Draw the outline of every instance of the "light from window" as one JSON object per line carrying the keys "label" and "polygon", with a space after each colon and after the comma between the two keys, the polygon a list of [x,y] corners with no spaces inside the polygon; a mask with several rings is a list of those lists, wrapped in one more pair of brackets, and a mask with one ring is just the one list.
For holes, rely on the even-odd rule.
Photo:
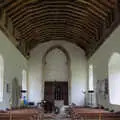
{"label": "light from window", "polygon": [[94,90],[93,83],[93,65],[89,65],[89,90]]}
{"label": "light from window", "polygon": [[4,82],[4,61],[2,56],[0,54],[0,102],[4,101],[3,100],[3,96]]}
{"label": "light from window", "polygon": [[27,74],[26,70],[23,70],[22,73],[22,90],[27,90]]}
{"label": "light from window", "polygon": [[109,96],[110,100],[110,103],[113,104],[120,105],[120,93],[119,95],[120,87],[120,54],[119,53],[115,53],[111,56],[108,67],[109,77],[109,94],[110,98]]}

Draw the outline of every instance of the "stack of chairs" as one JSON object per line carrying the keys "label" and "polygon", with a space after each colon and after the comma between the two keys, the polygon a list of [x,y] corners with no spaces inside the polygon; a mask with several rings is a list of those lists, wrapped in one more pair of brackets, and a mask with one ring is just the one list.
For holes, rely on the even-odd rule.
{"label": "stack of chairs", "polygon": [[2,112],[0,112],[0,120],[43,120],[44,118],[44,113],[43,109],[37,108],[32,108],[30,109],[19,109],[13,110]]}

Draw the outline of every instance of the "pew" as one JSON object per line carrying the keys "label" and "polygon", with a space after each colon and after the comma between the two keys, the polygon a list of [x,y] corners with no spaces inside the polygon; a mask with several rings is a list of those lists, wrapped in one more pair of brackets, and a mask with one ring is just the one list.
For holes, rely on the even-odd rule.
{"label": "pew", "polygon": [[74,120],[120,120],[120,113],[117,113],[106,111],[102,109],[98,109],[88,108],[75,107],[71,109],[71,119]]}
{"label": "pew", "polygon": [[33,109],[21,109],[11,110],[3,112],[0,112],[0,120],[43,120],[44,118],[44,113],[43,109],[35,108],[31,108]]}
{"label": "pew", "polygon": [[6,112],[2,113],[4,112],[0,113],[0,120],[10,120],[10,116],[8,112]]}

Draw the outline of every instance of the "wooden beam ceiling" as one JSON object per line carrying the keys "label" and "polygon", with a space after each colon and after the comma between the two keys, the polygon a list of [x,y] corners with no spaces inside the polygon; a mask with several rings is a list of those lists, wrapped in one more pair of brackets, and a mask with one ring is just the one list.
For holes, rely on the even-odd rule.
{"label": "wooden beam ceiling", "polygon": [[[36,45],[47,41],[54,40],[65,40],[74,43],[79,46],[85,51],[87,56],[91,56],[100,45],[100,44],[104,42],[105,38],[106,35],[104,35],[112,26],[117,24],[119,16],[118,13],[118,1],[116,0],[3,0],[1,1],[0,2],[0,10],[3,10],[6,16],[5,20],[8,20],[5,24],[9,24],[8,21],[9,18],[12,23],[13,27],[13,34],[16,38],[19,44],[18,45],[21,51],[23,46],[24,48],[24,54],[26,54],[32,50]],[[19,31],[19,37],[15,33]]]}

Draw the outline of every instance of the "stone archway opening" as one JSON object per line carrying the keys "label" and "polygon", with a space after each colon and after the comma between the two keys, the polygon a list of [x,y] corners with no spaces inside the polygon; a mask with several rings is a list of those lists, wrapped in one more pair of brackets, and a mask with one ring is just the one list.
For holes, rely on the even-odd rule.
{"label": "stone archway opening", "polygon": [[[60,46],[55,46],[53,47],[49,49],[48,49],[43,58],[43,76],[42,83],[43,89],[42,87],[43,100],[45,97],[46,90],[45,92],[46,83],[48,85],[47,88],[47,89],[50,93],[51,88],[53,90],[54,88],[53,94],[54,94],[52,98],[51,99],[57,100],[61,100],[66,96],[63,94],[67,94],[68,98],[65,98],[64,101],[65,104],[69,104],[71,100],[71,79],[70,62],[70,58],[67,51],[62,47]],[[50,87],[50,83],[51,85],[53,87]],[[66,93],[63,92],[67,91],[66,92]],[[49,96],[48,99],[50,99]],[[66,89],[67,88],[69,89]],[[48,92],[47,93],[48,95]],[[52,92],[51,93],[52,95]]]}

